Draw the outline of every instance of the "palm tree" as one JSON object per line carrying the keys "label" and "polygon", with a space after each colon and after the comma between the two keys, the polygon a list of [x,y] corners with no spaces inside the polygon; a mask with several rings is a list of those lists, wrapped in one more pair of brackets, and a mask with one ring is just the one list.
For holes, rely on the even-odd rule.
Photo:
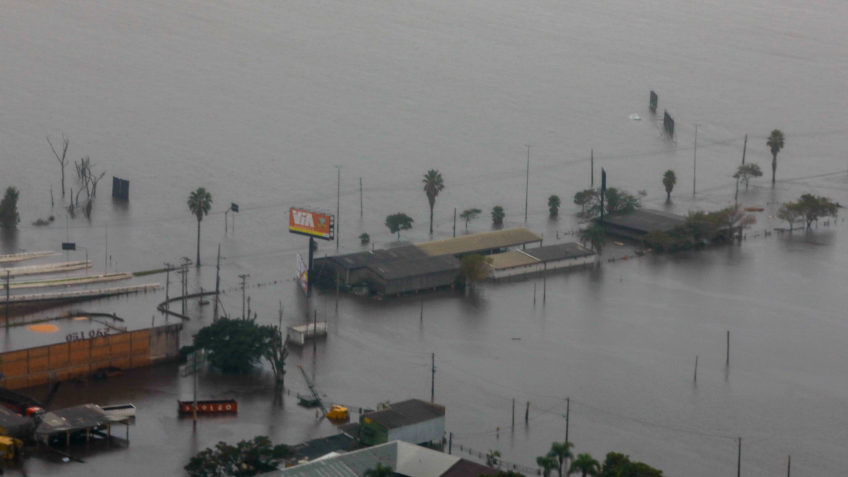
{"label": "palm tree", "polygon": [[491,213],[492,220],[494,226],[499,227],[503,225],[503,221],[505,217],[505,212],[502,206],[493,206]]}
{"label": "palm tree", "polygon": [[676,184],[676,176],[673,170],[667,170],[664,174],[662,181],[663,184],[667,193],[667,202],[670,202],[670,194]]}
{"label": "palm tree", "polygon": [[784,134],[778,129],[774,129],[771,133],[767,141],[767,144],[771,152],[773,157],[772,166],[772,184],[774,187],[775,181],[775,175],[777,164],[777,155],[784,146]]}
{"label": "palm tree", "polygon": [[539,456],[536,460],[537,464],[542,470],[542,475],[545,477],[550,477],[550,471],[557,467],[557,461],[555,458],[547,456]]}
{"label": "palm tree", "polygon": [[211,194],[202,187],[200,187],[196,190],[191,192],[187,202],[188,207],[191,212],[197,219],[197,257],[196,264],[198,268],[200,265],[200,256],[199,252],[201,223],[204,215],[207,215],[211,207],[212,201]]}
{"label": "palm tree", "polygon": [[430,169],[424,176],[423,180],[424,186],[423,188],[427,196],[430,208],[430,235],[433,235],[433,215],[435,200],[440,191],[444,190],[444,182],[441,174],[438,170]]}
{"label": "palm tree", "polygon": [[569,442],[553,442],[549,451],[548,456],[556,459],[558,464],[557,470],[559,477],[562,477],[563,467],[566,464],[568,459],[574,457],[570,450],[573,444]]}
{"label": "palm tree", "polygon": [[597,477],[600,472],[600,463],[587,453],[580,453],[572,463],[568,471],[568,475],[575,473],[580,472],[582,477],[592,476],[593,477]]}

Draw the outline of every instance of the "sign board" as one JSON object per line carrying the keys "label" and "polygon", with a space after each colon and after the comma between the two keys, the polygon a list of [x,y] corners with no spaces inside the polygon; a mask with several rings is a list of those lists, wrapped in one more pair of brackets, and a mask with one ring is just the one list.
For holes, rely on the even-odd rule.
{"label": "sign board", "polygon": [[334,240],[334,216],[327,214],[296,208],[290,208],[289,217],[289,229],[291,233],[301,234],[326,240]]}
{"label": "sign board", "polygon": [[62,242],[62,250],[76,250],[76,246],[75,242]]}
{"label": "sign board", "polygon": [[233,212],[238,213],[239,211],[239,205],[235,203],[231,203],[230,210]]}
{"label": "sign board", "polygon": [[113,176],[112,196],[113,198],[125,201],[129,201],[129,181],[127,180],[121,179]]}

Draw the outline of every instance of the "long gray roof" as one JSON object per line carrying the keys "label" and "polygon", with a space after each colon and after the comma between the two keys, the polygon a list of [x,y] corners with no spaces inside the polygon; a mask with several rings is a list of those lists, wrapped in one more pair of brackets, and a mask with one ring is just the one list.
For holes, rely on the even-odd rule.
{"label": "long gray roof", "polygon": [[553,261],[594,255],[594,252],[574,242],[560,244],[526,249],[523,252],[543,262]]}
{"label": "long gray roof", "polygon": [[388,409],[368,413],[363,416],[370,419],[388,429],[392,429],[421,422],[445,416],[445,411],[444,407],[433,404],[417,399],[412,399],[404,401],[390,404]]}
{"label": "long gray roof", "polygon": [[385,280],[391,280],[403,278],[411,276],[418,276],[451,271],[459,271],[460,263],[458,259],[450,255],[432,257],[426,256],[414,259],[385,262],[367,266]]}
{"label": "long gray roof", "polygon": [[656,230],[666,232],[685,223],[686,217],[668,212],[652,209],[637,209],[629,213],[618,215],[605,216],[602,222],[613,226],[620,227],[644,233]]}

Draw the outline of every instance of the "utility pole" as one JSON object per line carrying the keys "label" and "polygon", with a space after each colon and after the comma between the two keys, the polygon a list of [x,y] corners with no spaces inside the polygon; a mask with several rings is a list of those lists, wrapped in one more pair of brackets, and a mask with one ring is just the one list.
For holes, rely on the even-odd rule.
{"label": "utility pole", "polygon": [[10,270],[6,269],[6,274],[5,284],[6,292],[5,317],[5,325],[8,330],[9,327],[9,321],[10,317],[9,313],[10,299]]}
{"label": "utility pole", "polygon": [[185,289],[185,283],[186,269],[185,265],[182,265],[177,272],[180,276],[181,294],[181,313],[184,317],[186,312]]}
{"label": "utility pole", "polygon": [[742,165],[746,164],[745,163],[745,160],[747,145],[748,136],[746,133],[743,146],[742,161]]}
{"label": "utility pole", "polygon": [[435,374],[436,370],[435,365],[435,353],[432,353],[431,356],[431,403],[434,403],[434,392]]}
{"label": "utility pole", "polygon": [[170,271],[172,270],[173,266],[173,265],[169,263],[165,263],[166,271],[166,293],[165,306],[166,312],[169,311],[169,281]]}
{"label": "utility pole", "polygon": [[225,220],[225,235],[226,235],[228,230],[228,226],[227,215],[230,211],[231,210],[227,209],[224,214]]}
{"label": "utility pole", "polygon": [[565,439],[566,447],[569,441],[569,429],[570,407],[570,397],[566,397],[566,405],[565,424],[566,422],[565,431]]}
{"label": "utility pole", "polygon": [[738,447],[737,468],[737,477],[741,477],[741,448],[742,438],[738,436]]}
{"label": "utility pole", "polygon": [[594,162],[593,149],[591,149],[590,152],[590,188],[594,189]]}
{"label": "utility pole", "polygon": [[220,281],[220,257],[221,259],[220,250],[220,242],[218,246],[216,266],[216,277],[215,300],[215,304],[213,312],[213,322],[218,321],[219,305]]}
{"label": "utility pole", "polygon": [[340,177],[341,165],[336,165],[337,171],[337,212],[335,222],[336,251],[339,252],[340,242]]}
{"label": "utility pole", "polygon": [[242,302],[242,318],[245,318],[245,307],[246,301],[245,288],[246,280],[249,276],[249,274],[242,274],[238,275],[241,280],[241,285],[243,298]]}
{"label": "utility pole", "polygon": [[696,166],[697,146],[698,124],[695,124],[694,148],[693,157],[693,197],[695,197],[696,191]]}
{"label": "utility pole", "polygon": [[109,273],[108,272],[108,225],[109,224],[105,225],[105,239],[104,260],[104,275]]}
{"label": "utility pole", "polygon": [[364,209],[363,192],[362,177],[359,178],[360,188],[360,208],[361,212],[360,216],[363,217],[364,215]]}
{"label": "utility pole", "polygon": [[524,221],[526,225],[528,218],[528,209],[529,187],[529,178],[530,156],[530,151],[531,145],[526,145],[527,149],[526,173],[525,196],[525,214]]}
{"label": "utility pole", "polygon": [[188,266],[192,261],[186,257],[182,257],[182,266],[183,270],[181,271],[182,279],[182,314],[186,316],[187,300],[186,296],[188,293]]}
{"label": "utility pole", "polygon": [[454,208],[453,225],[453,236],[455,239],[456,235],[456,224],[457,214],[457,210],[458,209]]}

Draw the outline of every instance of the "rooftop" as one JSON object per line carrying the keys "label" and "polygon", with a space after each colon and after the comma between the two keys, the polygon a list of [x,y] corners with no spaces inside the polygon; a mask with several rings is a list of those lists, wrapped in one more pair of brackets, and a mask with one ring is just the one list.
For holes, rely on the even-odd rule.
{"label": "rooftop", "polygon": [[406,260],[390,261],[372,265],[368,267],[384,279],[390,280],[403,278],[411,276],[417,276],[450,271],[458,271],[460,267],[459,260],[450,255],[432,257],[428,256]]}
{"label": "rooftop", "polygon": [[109,423],[118,422],[124,422],[123,418],[118,419],[110,417],[97,405],[93,404],[86,404],[53,411],[45,413],[42,418],[41,422],[36,430],[36,434],[40,436],[48,436],[69,431],[76,431],[99,427]]}
{"label": "rooftop", "polygon": [[545,262],[552,261],[589,256],[596,254],[594,252],[574,242],[565,243],[528,249],[523,252],[537,259],[541,262]]}
{"label": "rooftop", "polygon": [[414,246],[430,256],[447,255],[457,255],[494,250],[542,241],[541,237],[525,228],[516,228],[512,229],[501,230],[467,235],[453,238],[421,243]]}
{"label": "rooftop", "polygon": [[425,257],[428,256],[416,247],[411,245],[407,245],[399,247],[367,251],[321,258],[316,258],[315,261],[320,261],[325,260],[334,262],[348,270],[370,266],[393,261],[406,260]]}
{"label": "rooftop", "polygon": [[492,269],[499,270],[522,266],[531,265],[538,263],[537,259],[527,253],[517,250],[511,250],[506,252],[492,255],[490,257],[492,261],[491,264]]}
{"label": "rooftop", "polygon": [[685,223],[686,217],[668,212],[652,209],[637,209],[629,213],[620,215],[605,216],[602,222],[611,226],[623,228],[635,231],[641,233],[646,233],[656,230],[667,232],[672,229]]}
{"label": "rooftop", "polygon": [[445,416],[445,408],[439,405],[433,404],[417,399],[411,399],[409,400],[390,404],[389,408],[387,409],[364,414],[361,420],[369,419],[388,429],[392,429],[433,419]]}

